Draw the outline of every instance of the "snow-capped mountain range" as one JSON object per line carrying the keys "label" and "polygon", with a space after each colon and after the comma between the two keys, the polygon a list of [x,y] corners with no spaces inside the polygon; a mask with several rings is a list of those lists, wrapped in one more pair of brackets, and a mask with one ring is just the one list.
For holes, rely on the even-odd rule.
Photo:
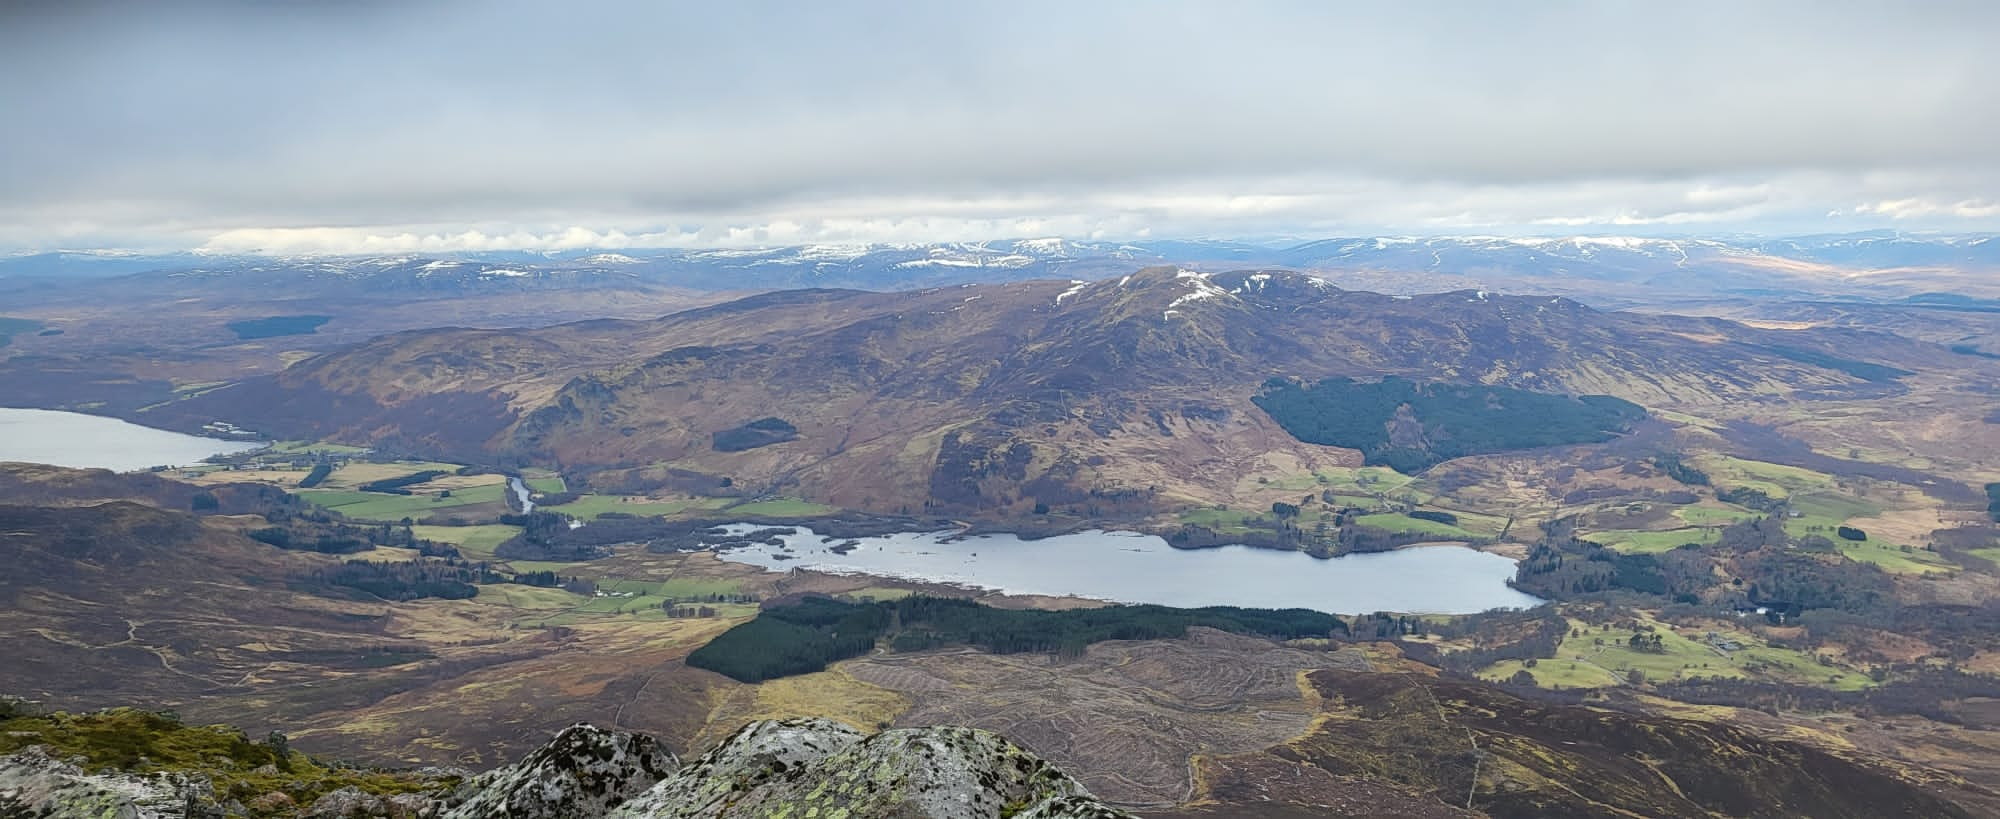
{"label": "snow-capped mountain range", "polygon": [[1050,238],[913,245],[824,244],[752,249],[644,249],[484,252],[431,255],[282,257],[70,251],[0,258],[0,279],[64,279],[136,276],[160,284],[226,279],[236,286],[279,286],[313,281],[320,286],[435,291],[536,289],[640,284],[703,290],[754,290],[803,287],[901,289],[955,282],[1117,276],[1146,265],[1173,264],[1208,270],[1260,267],[1405,276],[1419,286],[1425,276],[1449,277],[1449,283],[1529,281],[1617,283],[1667,291],[1748,292],[1808,285],[1836,290],[1875,286],[1886,272],[1899,281],[1925,271],[1956,274],[2000,271],[2000,241],[1989,235],[1948,237],[1878,232],[1781,238],[1493,237],[1352,237],[1290,242],[1211,240],[1104,242]]}

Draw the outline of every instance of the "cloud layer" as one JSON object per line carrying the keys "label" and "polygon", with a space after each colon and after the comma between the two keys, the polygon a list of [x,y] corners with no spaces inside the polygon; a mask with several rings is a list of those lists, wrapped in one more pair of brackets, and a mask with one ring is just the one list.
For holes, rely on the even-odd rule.
{"label": "cloud layer", "polygon": [[560,242],[703,244],[926,240],[1055,234],[1082,236],[1482,231],[1996,229],[2000,221],[2000,59],[1987,41],[2000,27],[2000,5],[1858,3],[1231,4],[1162,2],[938,4],[366,2],[12,3],[0,15],[0,95],[10,122],[0,144],[0,246],[143,242],[284,250]]}

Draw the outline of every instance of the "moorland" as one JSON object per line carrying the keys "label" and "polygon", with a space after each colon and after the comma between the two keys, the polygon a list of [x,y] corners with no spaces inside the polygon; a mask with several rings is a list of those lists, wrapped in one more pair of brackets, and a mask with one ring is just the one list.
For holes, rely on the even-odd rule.
{"label": "moorland", "polygon": [[[279,442],[202,465],[125,475],[24,465],[0,466],[5,547],[20,569],[0,579],[0,625],[24,662],[0,666],[0,689],[71,709],[140,703],[285,734],[312,752],[382,763],[489,765],[512,759],[573,719],[652,733],[679,750],[702,748],[758,717],[825,715],[861,728],[952,723],[1000,729],[1116,803],[1158,816],[1289,816],[1311,804],[1421,815],[1593,815],[1636,804],[1653,814],[1744,813],[1782,791],[1824,815],[1987,815],[2000,804],[2000,539],[1995,529],[2000,370],[1976,306],[1801,299],[1707,301],[1709,316],[1596,307],[1572,298],[1471,289],[1400,296],[1345,289],[1323,274],[1270,270],[1203,273],[1167,266],[1080,281],[958,283],[891,292],[809,288],[743,296],[639,288],[468,296],[467,306],[547,300],[537,319],[443,328],[418,310],[237,301],[161,310],[173,333],[63,319],[54,302],[22,313],[62,336],[12,335],[0,383],[34,383],[21,400],[191,431],[222,420]],[[716,524],[807,525],[836,537],[942,528],[1043,534],[1106,527],[1158,534],[1182,549],[1236,543],[1329,556],[1448,541],[1519,559],[1514,584],[1547,605],[1481,615],[1151,610],[855,575],[766,571],[687,546]]]}

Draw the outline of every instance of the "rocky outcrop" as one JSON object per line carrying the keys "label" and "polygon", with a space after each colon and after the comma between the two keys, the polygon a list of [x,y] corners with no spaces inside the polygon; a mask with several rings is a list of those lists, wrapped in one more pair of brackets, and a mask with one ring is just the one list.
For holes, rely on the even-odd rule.
{"label": "rocky outcrop", "polygon": [[789,719],[752,722],[697,759],[680,767],[648,738],[577,724],[515,766],[475,777],[458,790],[445,816],[460,819],[507,817],[511,819],[745,819],[774,816],[862,819],[872,816],[911,819],[1118,819],[1129,816],[1100,803],[1072,778],[995,733],[967,728],[894,729],[870,736],[826,719]]}
{"label": "rocky outcrop", "polygon": [[[349,786],[326,794],[318,799],[302,814],[305,819],[427,819],[437,814],[439,802],[425,794],[409,793],[386,796],[368,793],[357,787]],[[263,815],[287,815],[284,804],[280,803],[263,808]],[[267,796],[283,797],[283,794],[268,794]],[[254,801],[249,807],[256,809]]]}
{"label": "rocky outcrop", "polygon": [[615,819],[728,819],[771,816],[812,816],[842,819],[869,817],[906,817],[910,819],[1111,819],[1128,816],[1099,802],[1071,777],[994,733],[968,728],[925,728],[892,730],[869,736],[823,719],[752,722],[708,753],[610,815]]}
{"label": "rocky outcrop", "polygon": [[78,819],[219,819],[224,815],[207,780],[170,773],[143,775],[117,773],[89,774],[72,764],[49,757],[37,746],[0,759],[0,817],[74,817]]}
{"label": "rocky outcrop", "polygon": [[746,725],[714,748],[612,815],[629,819],[659,816],[715,816],[730,803],[778,778],[804,771],[822,760],[861,741],[865,735],[842,724],[824,719],[763,720]]}
{"label": "rocky outcrop", "polygon": [[90,819],[222,819],[226,816],[295,816],[317,819],[743,819],[770,817],[817,817],[821,819],[1132,819],[1096,799],[1071,777],[997,734],[969,728],[892,729],[871,736],[823,718],[754,721],[685,767],[651,737],[576,724],[514,765],[471,777],[446,794],[342,786],[306,803],[275,791],[222,806],[208,780],[201,775],[92,773],[33,748],[0,759],[0,817],[86,817]]}
{"label": "rocky outcrop", "polygon": [[356,787],[348,786],[328,793],[313,802],[304,815],[308,819],[366,819],[370,817],[388,816],[390,812],[388,801],[381,796],[368,793]]}
{"label": "rocky outcrop", "polygon": [[514,765],[476,776],[459,788],[447,803],[446,819],[487,819],[492,816],[513,819],[583,819],[597,817],[646,790],[679,767],[674,755],[652,738],[637,734],[609,731],[577,723]]}

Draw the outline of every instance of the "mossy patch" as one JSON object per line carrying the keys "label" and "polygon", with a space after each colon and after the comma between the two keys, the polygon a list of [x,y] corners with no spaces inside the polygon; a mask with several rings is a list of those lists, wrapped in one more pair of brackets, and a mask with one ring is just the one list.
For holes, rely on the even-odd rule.
{"label": "mossy patch", "polygon": [[[283,742],[255,741],[239,730],[225,726],[187,726],[169,714],[124,708],[81,714],[59,712],[41,716],[24,716],[0,721],[0,754],[12,753],[33,745],[45,746],[57,758],[80,758],[86,772],[116,770],[142,774],[172,772],[209,777],[219,798],[254,804],[256,797],[275,792],[284,793],[294,804],[308,805],[324,794],[347,787],[382,796],[433,790],[452,783],[406,773],[335,766],[285,748]],[[251,809],[251,816],[292,815],[291,808]]]}

